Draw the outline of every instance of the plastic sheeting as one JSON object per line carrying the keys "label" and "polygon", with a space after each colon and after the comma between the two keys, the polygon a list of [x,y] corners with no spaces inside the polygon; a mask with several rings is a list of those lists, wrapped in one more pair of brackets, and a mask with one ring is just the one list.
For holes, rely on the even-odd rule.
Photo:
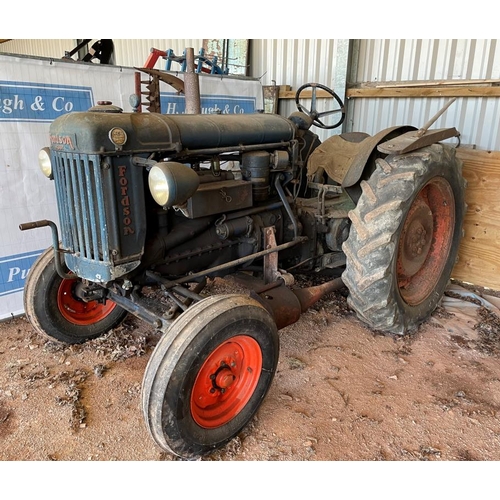
{"label": "plastic sheeting", "polygon": [[474,326],[479,322],[478,310],[482,307],[486,309],[500,318],[500,298],[492,295],[475,293],[457,284],[453,283],[448,286],[441,304],[445,311],[453,315],[453,321],[441,320],[434,314],[433,321],[448,329],[452,333],[469,337],[475,337]]}

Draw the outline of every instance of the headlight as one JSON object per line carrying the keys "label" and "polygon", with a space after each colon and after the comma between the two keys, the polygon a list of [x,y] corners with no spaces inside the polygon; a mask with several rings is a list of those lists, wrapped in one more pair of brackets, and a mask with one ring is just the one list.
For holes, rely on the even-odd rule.
{"label": "headlight", "polygon": [[39,166],[42,172],[47,178],[51,179],[53,178],[52,173],[52,168],[50,152],[50,148],[46,147],[41,149],[38,155]]}
{"label": "headlight", "polygon": [[164,207],[171,207],[175,205],[181,205],[187,201],[195,192],[199,185],[199,177],[197,173],[189,167],[180,163],[174,162],[160,162],[153,166],[149,172],[148,183],[151,194],[156,203]]}

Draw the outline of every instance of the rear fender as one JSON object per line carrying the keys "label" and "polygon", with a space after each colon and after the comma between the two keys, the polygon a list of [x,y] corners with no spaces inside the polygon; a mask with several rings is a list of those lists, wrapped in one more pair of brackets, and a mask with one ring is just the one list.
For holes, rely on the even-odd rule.
{"label": "rear fender", "polygon": [[407,132],[417,130],[413,127],[395,127],[384,130],[373,136],[364,133],[352,132],[332,136],[316,147],[308,158],[307,165],[307,175],[310,180],[316,178],[318,174],[322,176],[324,172],[330,180],[340,185],[346,190],[358,184],[361,179],[370,174],[376,158],[385,155],[377,150],[377,145],[399,137]]}
{"label": "rear fender", "polygon": [[387,156],[377,150],[377,146],[382,143],[409,132],[417,130],[414,126],[397,126],[385,129],[375,135],[366,139],[360,144],[360,148],[358,153],[353,160],[341,184],[344,189],[353,202],[357,204],[357,202],[361,194],[360,181],[369,179],[375,168],[375,159]]}
{"label": "rear fender", "polygon": [[388,128],[381,131],[375,135],[367,138],[362,141],[357,155],[353,160],[341,184],[345,189],[353,186],[361,180],[364,176],[365,169],[370,167],[370,162],[369,161],[372,155],[382,156],[376,150],[377,146],[381,143],[413,130],[418,130],[412,126],[395,126],[397,127]]}

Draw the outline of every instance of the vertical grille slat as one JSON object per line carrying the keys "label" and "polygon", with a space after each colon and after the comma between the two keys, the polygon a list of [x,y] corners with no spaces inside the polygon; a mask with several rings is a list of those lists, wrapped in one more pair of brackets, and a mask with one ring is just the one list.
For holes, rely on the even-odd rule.
{"label": "vertical grille slat", "polygon": [[[89,218],[92,222],[96,220],[96,213],[95,209],[97,196],[95,182],[95,169],[99,167],[92,161],[85,162],[86,183],[88,200]],[[92,249],[93,255],[99,255],[100,242],[98,235],[96,224],[91,224],[92,244]]]}
{"label": "vertical grille slat", "polygon": [[109,261],[109,252],[108,229],[106,223],[104,201],[102,194],[103,192],[103,188],[101,174],[99,164],[94,166],[95,177],[96,193],[98,193],[97,199],[98,215],[103,223],[99,226],[100,230],[101,247],[102,253],[102,257],[104,261]]}
{"label": "vertical grille slat", "polygon": [[71,227],[69,222],[69,218],[67,198],[65,194],[66,186],[65,157],[61,155],[53,157],[55,167],[54,170],[54,177],[56,189],[56,195],[59,200],[65,200],[65,203],[58,203],[59,216],[61,224],[61,233],[63,246],[66,248],[70,241],[71,235]]}
{"label": "vertical grille slat", "polygon": [[101,169],[98,155],[82,155],[74,153],[56,152],[53,155],[55,165],[54,176],[58,201],[62,240],[63,247],[70,252],[92,261],[103,263],[109,263],[109,249]]}
{"label": "vertical grille slat", "polygon": [[90,233],[91,222],[89,219],[89,212],[88,205],[89,201],[87,195],[86,183],[87,175],[86,166],[88,163],[86,158],[82,158],[78,154],[75,161],[77,165],[76,172],[78,180],[78,189],[79,197],[82,213],[82,223],[83,229],[82,240],[82,249],[84,257],[92,259]]}
{"label": "vertical grille slat", "polygon": [[77,169],[79,165],[77,159],[79,155],[74,155],[71,160],[69,170],[70,176],[70,190],[72,194],[73,205],[70,209],[74,211],[76,226],[76,239],[75,243],[81,255],[84,255],[83,240],[83,221],[81,203],[79,195],[79,191]]}

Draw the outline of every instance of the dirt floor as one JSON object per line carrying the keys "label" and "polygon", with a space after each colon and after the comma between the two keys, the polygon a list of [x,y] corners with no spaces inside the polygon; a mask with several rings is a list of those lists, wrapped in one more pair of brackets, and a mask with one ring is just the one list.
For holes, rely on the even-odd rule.
{"label": "dirt floor", "polygon": [[[223,449],[200,461],[500,461],[500,318],[475,299],[455,302],[456,314],[440,306],[431,319],[412,335],[401,338],[383,335],[372,331],[358,321],[347,305],[344,292],[336,292],[323,299],[301,317],[299,322],[280,331],[281,347],[278,369],[270,391],[254,420]],[[24,316],[0,323],[0,459],[4,461],[172,461],[177,459],[160,449],[150,437],[144,423],[140,406],[141,381],[148,359],[159,337],[154,331],[133,317],[105,337],[77,346],[66,346],[36,334]],[[224,285],[217,280],[211,285],[213,294],[224,292]],[[461,315],[468,305],[475,305],[474,316]]]}

